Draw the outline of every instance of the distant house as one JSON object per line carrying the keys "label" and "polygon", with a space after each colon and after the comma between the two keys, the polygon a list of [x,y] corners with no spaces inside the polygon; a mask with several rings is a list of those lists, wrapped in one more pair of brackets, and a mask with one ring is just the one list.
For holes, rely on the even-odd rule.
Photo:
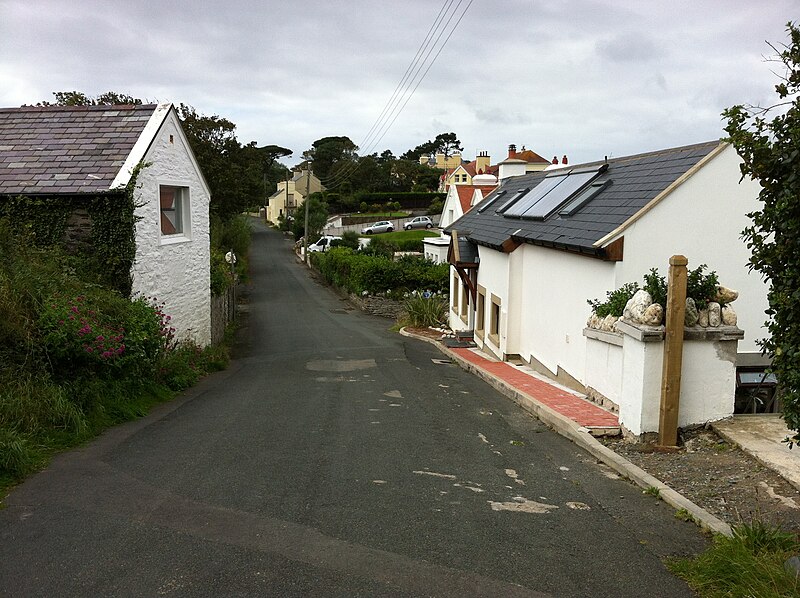
{"label": "distant house", "polygon": [[[477,184],[453,184],[448,189],[439,223],[439,228],[446,228],[468,211],[478,204],[497,187],[497,178],[490,174],[476,175],[472,180]],[[437,263],[446,262],[450,241],[450,237],[441,232],[440,237],[427,237],[423,239],[423,253],[425,258]]]}
{"label": "distant house", "polygon": [[307,195],[325,190],[319,179],[307,170],[301,170],[294,173],[290,180],[278,182],[277,190],[269,199],[267,209],[267,220],[274,224],[278,223],[280,218],[293,217],[296,208],[302,204]]}
{"label": "distant house", "polygon": [[463,162],[457,167],[445,175],[445,189],[449,189],[451,185],[473,185],[473,177],[480,175],[493,175],[496,179],[499,169],[498,165],[491,165],[491,159],[488,152],[481,151],[473,162]]}
{"label": "distant house", "polygon": [[[137,166],[144,165],[136,180],[135,198],[138,221],[135,225],[136,255],[131,269],[132,293],[155,297],[164,304],[179,337],[204,345],[211,341],[209,215],[210,191],[184,133],[173,104],[28,107],[0,109],[0,199],[21,196],[51,200],[101,197],[110,202],[118,201]],[[83,209],[76,208],[69,219],[70,226],[92,227],[91,219]]]}
{"label": "distant house", "polygon": [[749,252],[739,236],[750,221],[745,214],[758,209],[758,182],[740,179],[740,159],[731,145],[715,141],[575,166],[560,165],[554,169],[506,178],[495,191],[445,230],[452,238],[450,249],[451,274],[450,325],[454,330],[472,331],[479,347],[501,359],[519,358],[539,370],[579,390],[584,390],[587,354],[584,330],[590,310],[586,300],[606,297],[606,293],[628,282],[638,282],[654,266],[665,275],[670,255],[686,255],[690,270],[704,263],[717,272],[721,283],[741,293],[734,306],[746,338],[739,343],[736,366],[764,365],[756,340],[764,335],[767,284],[747,267]]}
{"label": "distant house", "polygon": [[[508,157],[497,165],[497,175],[500,180],[515,176],[541,171],[554,164],[559,164],[558,158],[554,158],[552,162],[547,160],[535,152],[527,149],[523,146],[521,151],[517,152],[515,144],[510,144],[508,150]],[[563,161],[566,165],[566,156],[564,156]]]}

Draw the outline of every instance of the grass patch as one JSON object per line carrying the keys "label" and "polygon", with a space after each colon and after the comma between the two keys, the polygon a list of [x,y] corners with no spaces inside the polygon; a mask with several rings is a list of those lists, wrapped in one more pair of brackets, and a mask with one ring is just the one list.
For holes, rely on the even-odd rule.
{"label": "grass patch", "polygon": [[398,242],[410,240],[420,240],[427,237],[434,237],[439,236],[438,233],[427,230],[418,229],[408,231],[402,230],[389,233],[381,233],[377,235],[361,235],[361,237],[370,239],[377,238],[390,242]]}
{"label": "grass patch", "polygon": [[784,564],[788,558],[800,552],[800,544],[796,535],[783,531],[776,526],[754,521],[753,523],[734,526],[732,537],[716,536],[711,547],[707,551],[692,559],[670,559],[666,566],[675,574],[684,579],[699,596],[706,598],[787,597],[800,596],[800,580],[794,575],[785,571]]}
{"label": "grass patch", "polygon": [[649,486],[647,489],[643,490],[643,494],[644,494],[656,497],[656,498],[660,498],[660,489],[657,487],[653,486]]}

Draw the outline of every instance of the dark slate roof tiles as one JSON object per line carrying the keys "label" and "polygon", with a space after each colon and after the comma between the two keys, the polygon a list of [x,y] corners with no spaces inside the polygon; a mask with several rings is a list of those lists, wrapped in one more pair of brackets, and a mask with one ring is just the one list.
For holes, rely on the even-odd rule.
{"label": "dark slate roof tiles", "polygon": [[[451,225],[450,229],[470,231],[469,238],[472,242],[498,248],[508,239],[547,245],[566,245],[582,251],[595,252],[594,244],[624,223],[702,159],[719,146],[718,140],[699,144],[609,160],[607,171],[601,174],[597,181],[608,179],[612,182],[576,213],[571,216],[560,216],[557,210],[545,221],[511,218],[495,213],[497,206],[493,205],[481,212],[477,209],[471,210]],[[510,178],[501,183],[500,187],[483,201],[488,202],[503,189],[535,188],[552,170]],[[571,165],[570,168],[600,166],[601,162],[579,165]]]}
{"label": "dark slate roof tiles", "polygon": [[75,193],[93,193],[107,191],[155,110],[157,105],[121,106],[29,107],[0,109],[0,194]]}

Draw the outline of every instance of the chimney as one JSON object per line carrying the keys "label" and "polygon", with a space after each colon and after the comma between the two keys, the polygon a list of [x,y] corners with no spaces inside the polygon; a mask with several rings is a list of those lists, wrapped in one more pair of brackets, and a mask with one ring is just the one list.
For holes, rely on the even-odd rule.
{"label": "chimney", "polygon": [[561,163],[564,165],[568,164],[568,159],[566,155],[564,155]]}
{"label": "chimney", "polygon": [[510,144],[508,148],[508,159],[512,159],[516,158],[516,145],[514,144]]}
{"label": "chimney", "polygon": [[556,164],[555,165],[559,164],[559,161],[557,156],[554,156],[553,161],[552,159],[552,164]]}

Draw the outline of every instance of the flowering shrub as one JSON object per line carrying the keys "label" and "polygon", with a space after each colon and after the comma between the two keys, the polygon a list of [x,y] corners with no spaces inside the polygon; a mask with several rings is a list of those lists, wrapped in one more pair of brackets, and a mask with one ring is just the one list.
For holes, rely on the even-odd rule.
{"label": "flowering shrub", "polygon": [[64,376],[73,374],[75,369],[83,369],[99,374],[119,374],[146,375],[152,369],[163,352],[174,345],[174,329],[169,324],[170,316],[163,313],[163,305],[152,305],[150,299],[142,298],[130,301],[112,293],[98,291],[93,293],[73,296],[55,295],[47,299],[41,311],[38,324],[41,330],[44,349],[55,373]]}

